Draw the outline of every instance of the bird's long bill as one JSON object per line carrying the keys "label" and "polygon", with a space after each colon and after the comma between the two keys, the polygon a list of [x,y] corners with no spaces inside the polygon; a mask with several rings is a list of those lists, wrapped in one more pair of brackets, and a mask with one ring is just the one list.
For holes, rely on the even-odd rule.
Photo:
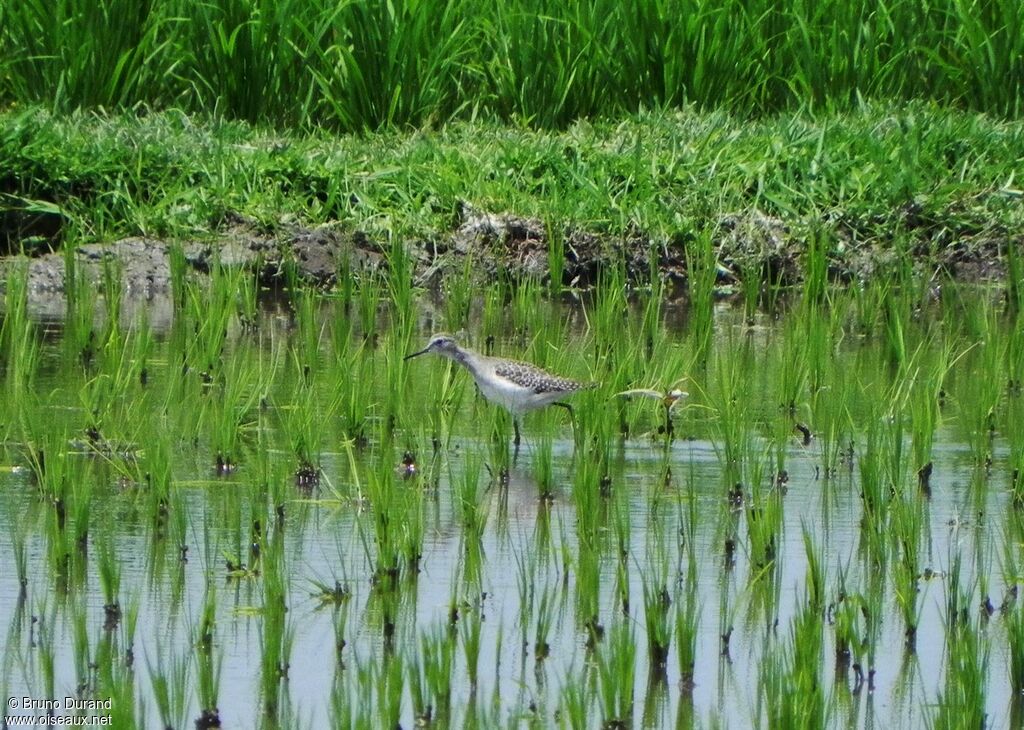
{"label": "bird's long bill", "polygon": [[403,360],[406,361],[428,352],[428,349],[423,349],[423,350],[416,352],[406,356]]}

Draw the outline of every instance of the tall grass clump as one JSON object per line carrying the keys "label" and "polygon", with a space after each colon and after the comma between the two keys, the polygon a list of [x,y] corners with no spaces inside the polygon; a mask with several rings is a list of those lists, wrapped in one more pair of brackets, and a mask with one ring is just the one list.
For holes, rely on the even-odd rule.
{"label": "tall grass clump", "polygon": [[47,103],[56,109],[170,107],[263,123],[326,126],[352,131],[389,126],[421,126],[462,116],[522,120],[544,127],[564,126],[579,118],[608,116],[650,108],[694,106],[760,114],[803,108],[851,108],[866,98],[922,98],[1007,116],[1019,114],[1024,107],[1021,86],[1000,81],[1024,76],[1024,10],[1013,0],[978,3],[912,0],[884,6],[835,0],[783,8],[766,0],[718,3],[707,0],[646,0],[626,6],[610,0],[568,5],[550,0],[505,0],[494,5],[468,0],[371,2],[356,0],[339,5],[321,0],[235,0],[185,7],[177,0],[103,0],[83,6],[71,0],[50,3],[4,1],[0,41],[0,100]]}
{"label": "tall grass clump", "polygon": [[172,3],[105,0],[83,6],[73,0],[54,2],[5,3],[0,14],[5,21],[0,43],[5,59],[3,96],[23,101],[44,101],[63,111],[83,107],[129,108],[139,103],[156,102],[167,88],[162,77],[174,67],[165,47]]}
{"label": "tall grass clump", "polygon": [[342,129],[362,129],[396,125],[411,125],[449,118],[472,105],[471,99],[458,93],[464,83],[471,88],[471,75],[478,73],[469,63],[477,49],[473,43],[475,36],[467,11],[472,12],[474,6],[462,0],[451,0],[439,4],[415,0],[402,0],[393,3],[351,2],[334,11],[329,3],[317,6],[321,13],[318,24],[309,26],[317,35],[303,39],[311,50],[305,60],[315,84],[316,99],[309,102],[303,112],[306,121],[329,119]]}

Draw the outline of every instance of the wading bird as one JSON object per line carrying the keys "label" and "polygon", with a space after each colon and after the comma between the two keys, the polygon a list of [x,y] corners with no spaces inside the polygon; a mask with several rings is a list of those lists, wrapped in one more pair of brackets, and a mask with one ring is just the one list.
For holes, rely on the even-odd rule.
{"label": "wading bird", "polygon": [[466,368],[473,377],[480,391],[487,400],[503,407],[511,414],[515,431],[514,442],[517,447],[520,443],[519,418],[521,414],[550,405],[556,405],[565,408],[572,414],[572,407],[560,399],[589,388],[596,387],[595,383],[585,383],[551,374],[529,363],[508,359],[488,356],[460,346],[455,338],[446,334],[434,334],[423,350],[408,355],[405,360],[431,353],[451,359]]}

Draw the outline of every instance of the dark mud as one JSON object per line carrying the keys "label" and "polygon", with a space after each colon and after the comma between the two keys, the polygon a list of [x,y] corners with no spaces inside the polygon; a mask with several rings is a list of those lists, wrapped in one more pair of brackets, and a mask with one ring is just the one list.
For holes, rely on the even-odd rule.
{"label": "dark mud", "polygon": [[[436,289],[447,276],[463,276],[468,271],[486,281],[502,275],[513,281],[529,279],[548,283],[560,255],[562,285],[586,289],[597,284],[603,269],[622,266],[631,285],[644,286],[650,282],[652,256],[662,281],[684,290],[687,277],[687,249],[694,244],[694,237],[683,233],[660,240],[638,231],[618,236],[571,228],[554,232],[539,219],[483,211],[463,205],[456,229],[433,239],[409,241],[417,284]],[[310,228],[285,224],[274,230],[263,229],[250,220],[236,218],[220,236],[209,240],[179,242],[186,262],[194,272],[207,273],[216,265],[250,269],[265,286],[280,286],[295,278],[309,285],[331,287],[342,270],[357,274],[387,267],[387,246],[363,232],[332,225]],[[1022,234],[988,229],[977,235],[936,226],[934,230],[923,226],[919,242],[901,252],[883,242],[861,238],[850,221],[830,221],[826,228],[826,254],[829,279],[840,282],[866,282],[879,275],[891,275],[894,266],[909,267],[919,275],[971,281],[998,280],[1005,275],[1003,258],[1007,247],[1024,243]],[[721,217],[712,238],[717,255],[717,282],[725,290],[750,278],[784,286],[800,284],[808,264],[808,242],[811,235],[806,224],[793,225],[755,210]],[[111,243],[80,245],[75,252],[77,264],[97,283],[112,264],[120,272],[124,296],[144,300],[168,295],[171,285],[171,242],[134,236]],[[65,293],[65,258],[63,253],[37,249],[37,254],[6,258],[4,265],[28,258],[29,289],[34,300],[63,300]],[[907,211],[908,224],[913,223],[913,210]]]}

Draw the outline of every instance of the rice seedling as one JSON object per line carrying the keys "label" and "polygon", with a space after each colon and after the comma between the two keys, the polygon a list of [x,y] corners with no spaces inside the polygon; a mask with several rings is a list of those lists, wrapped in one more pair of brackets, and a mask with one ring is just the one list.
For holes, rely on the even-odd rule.
{"label": "rice seedling", "polygon": [[211,395],[204,404],[209,410],[207,421],[210,434],[214,473],[223,477],[233,472],[241,460],[245,437],[256,425],[256,410],[268,390],[277,372],[279,357],[270,358],[270,366],[264,369],[261,365],[264,361],[254,356],[254,351],[249,347],[241,346],[230,355],[224,366],[221,379],[212,384]]}
{"label": "rice seedling", "polygon": [[810,375],[810,360],[809,353],[812,343],[822,339],[822,334],[807,332],[811,325],[803,323],[805,318],[808,322],[820,321],[821,317],[809,309],[803,317],[794,318],[787,323],[785,341],[782,345],[783,364],[779,371],[781,380],[780,385],[780,409],[787,413],[791,419],[797,417],[797,408],[804,403]]}
{"label": "rice seedling", "polygon": [[672,631],[674,625],[669,619],[669,613],[672,602],[666,585],[662,584],[659,588],[654,588],[648,583],[646,576],[642,576],[644,593],[644,609],[645,625],[648,643],[648,657],[650,664],[651,674],[665,676],[671,643]]}
{"label": "rice seedling", "polygon": [[612,626],[597,655],[596,664],[598,700],[603,726],[628,726],[633,722],[634,704],[634,686],[636,666],[636,647],[631,623],[625,619],[618,619]]}
{"label": "rice seedling", "polygon": [[825,606],[825,589],[826,577],[824,568],[815,550],[814,538],[805,522],[802,527],[804,551],[807,562],[807,576],[806,580],[807,600],[808,608],[819,612],[823,611]]}
{"label": "rice seedling", "polygon": [[27,545],[28,538],[26,525],[23,521],[12,535],[12,561],[15,568],[19,590],[18,597],[19,603],[27,597],[27,591],[29,583]]}
{"label": "rice seedling", "polygon": [[360,332],[364,340],[373,340],[377,334],[377,326],[378,314],[380,310],[384,285],[379,274],[370,274],[360,278],[358,290],[359,297],[358,302],[358,309],[360,328]]}
{"label": "rice seedling", "polygon": [[192,324],[193,332],[186,344],[184,364],[200,375],[204,382],[210,382],[215,374],[219,372],[222,354],[227,343],[229,324],[235,313],[233,299],[238,276],[218,264],[212,268],[210,285],[204,293],[199,283],[187,282],[186,315],[184,321]]}
{"label": "rice seedling", "polygon": [[762,468],[755,464],[750,473],[750,496],[744,499],[744,514],[746,521],[749,559],[754,575],[766,570],[772,570],[779,555],[779,549],[782,539],[783,513],[783,496],[780,489],[767,489],[762,485],[766,482],[763,477]]}
{"label": "rice seedling", "polygon": [[152,688],[152,695],[161,723],[166,727],[175,727],[184,725],[187,717],[189,699],[188,694],[191,665],[189,656],[185,654],[168,657],[164,654],[165,650],[158,645],[156,650],[157,654],[155,661],[151,662],[147,655],[147,669]]}
{"label": "rice seedling", "polygon": [[411,693],[414,716],[417,722],[425,724],[435,723],[446,724],[451,720],[452,676],[455,654],[455,637],[440,627],[435,627],[433,631],[425,631],[420,637],[418,657],[408,663],[407,682]]}
{"label": "rice seedling", "polygon": [[516,575],[518,622],[524,654],[526,649],[530,644],[530,629],[533,624],[533,617],[535,606],[537,602],[537,593],[540,588],[539,582],[540,578],[538,565],[539,557],[531,553],[527,555],[525,550],[513,552],[516,563]]}
{"label": "rice seedling", "polygon": [[325,325],[321,323],[318,313],[320,299],[317,291],[307,288],[300,288],[294,295],[294,311],[295,329],[293,333],[293,358],[297,365],[301,363],[301,370],[308,379],[320,369],[320,354]]}
{"label": "rice seedling", "polygon": [[[443,330],[447,332],[456,332],[465,331],[470,323],[470,316],[476,299],[481,296],[489,295],[499,288],[493,285],[486,288],[482,294],[470,285],[473,279],[475,260],[471,254],[466,256],[461,276],[457,277],[446,277],[441,284],[441,289],[443,296],[444,325]],[[489,313],[494,317],[494,309]],[[484,324],[484,331],[489,331]]]}
{"label": "rice seedling", "polygon": [[982,632],[977,622],[947,615],[947,630],[950,636],[946,643],[947,660],[944,686],[940,695],[934,715],[931,720],[937,728],[981,727],[987,722],[986,696],[989,656],[987,645],[981,640]]}
{"label": "rice seedling", "polygon": [[905,289],[889,289],[885,291],[882,310],[886,349],[889,365],[895,370],[905,368],[909,350],[908,341],[908,329],[910,325],[909,310],[911,306]]}
{"label": "rice seedling", "polygon": [[534,455],[534,479],[538,487],[538,498],[541,503],[552,503],[555,497],[554,488],[554,478],[552,456],[552,439],[549,433],[545,433],[540,436]]}
{"label": "rice seedling", "polygon": [[96,317],[95,306],[94,286],[89,276],[79,264],[73,247],[67,247],[64,252],[66,300],[64,340],[66,349],[72,357],[84,365],[90,365],[97,344],[94,326]]}
{"label": "rice seedling", "polygon": [[628,562],[630,554],[631,538],[633,526],[627,503],[623,497],[619,497],[614,504],[613,513],[613,523],[614,531],[612,537],[614,541],[616,562],[615,585],[615,597],[619,609],[623,615],[630,615],[631,600],[631,589],[629,575]]}
{"label": "rice seedling", "polygon": [[488,517],[485,499],[486,491],[481,485],[481,461],[469,454],[461,472],[461,479],[452,474],[449,479],[454,491],[452,499],[462,524],[465,541],[479,545],[483,538]]}
{"label": "rice seedling", "polygon": [[718,275],[718,264],[713,245],[710,231],[701,231],[694,240],[686,242],[687,281],[690,304],[689,332],[696,361],[704,361],[710,344],[713,328],[713,289]]}
{"label": "rice seedling", "polygon": [[556,593],[554,588],[546,582],[540,590],[540,595],[535,602],[536,611],[532,619],[534,630],[532,646],[536,664],[539,672],[541,664],[550,656],[552,632],[556,622]]}
{"label": "rice seedling", "polygon": [[1010,607],[1005,617],[1006,637],[1008,646],[1009,660],[1007,667],[1012,690],[1019,695],[1024,689],[1024,609],[1019,605]]}
{"label": "rice seedling", "polygon": [[894,526],[894,540],[897,541],[899,558],[892,561],[893,594],[902,617],[907,650],[913,652],[916,646],[917,632],[920,620],[921,604],[919,583],[920,579],[919,548],[923,514],[920,503],[916,498],[903,499],[894,502],[892,522]]}
{"label": "rice seedling", "polygon": [[320,476],[322,439],[321,423],[330,418],[337,408],[337,401],[323,401],[314,383],[305,382],[302,378],[294,380],[289,407],[281,409],[282,429],[287,435],[295,462],[295,480],[300,486],[311,487],[319,483]]}
{"label": "rice seedling", "polygon": [[330,371],[329,377],[334,384],[334,399],[342,417],[342,426],[347,437],[359,445],[365,445],[371,436],[370,421],[375,406],[374,393],[374,360],[365,341],[361,341],[357,346],[346,351],[338,360],[338,366]]}
{"label": "rice seedling", "polygon": [[[460,624],[460,634],[470,693],[474,695],[479,685],[479,664],[482,646],[483,615],[480,609],[475,608],[463,613]],[[447,681],[451,682],[450,670]],[[500,658],[500,650],[497,654]]]}
{"label": "rice seedling", "polygon": [[263,714],[269,719],[280,720],[286,707],[282,694],[286,695],[295,629],[288,619],[288,577],[289,573],[283,552],[284,548],[280,530],[275,530],[266,543],[268,548],[259,556],[263,579],[262,634],[262,647],[260,667],[260,685]]}
{"label": "rice seedling", "polygon": [[[114,633],[106,632],[97,645],[95,664],[97,668],[94,697],[109,699],[111,723],[117,722],[119,727],[130,728],[144,726],[145,713],[143,705],[135,706],[135,676],[131,639],[134,635],[137,623],[138,607],[138,600],[134,598],[128,602],[123,638],[120,642]],[[89,706],[83,706],[82,710],[90,710]]]}
{"label": "rice seedling", "polygon": [[752,434],[746,426],[750,423],[749,411],[752,403],[750,379],[746,378],[743,358],[750,355],[749,351],[737,350],[728,355],[722,354],[715,359],[715,389],[707,393],[708,404],[714,416],[715,437],[714,442],[715,452],[724,471],[723,480],[731,486],[743,480],[744,458],[755,453],[752,443]]}
{"label": "rice seedling", "polygon": [[194,658],[196,669],[196,690],[201,719],[208,723],[219,717],[218,702],[220,691],[222,656],[217,650],[215,642],[216,638],[216,623],[217,595],[214,587],[211,583],[206,590],[198,623],[193,626]]}
{"label": "rice seedling", "polygon": [[400,723],[405,675],[401,658],[393,654],[388,654],[378,661],[358,662],[355,670],[357,677],[359,697],[372,699],[372,707],[359,706],[363,716],[357,720],[357,724],[371,727],[374,718],[390,727],[395,727]]}
{"label": "rice seedling", "polygon": [[23,329],[28,319],[28,279],[29,271],[28,262],[24,260],[17,260],[7,266],[5,270],[4,293],[4,316],[0,328],[0,338],[6,362],[10,362],[12,349],[17,341],[17,337]]}
{"label": "rice seedling", "polygon": [[963,431],[965,441],[971,445],[976,465],[989,465],[997,426],[996,417],[1006,390],[1006,340],[1000,336],[1000,327],[997,314],[986,298],[965,305],[967,317],[975,321],[966,326],[975,331],[968,342],[973,349],[965,358],[969,367],[976,368],[986,376],[982,378],[974,377],[956,383],[955,396],[959,423]]}
{"label": "rice seedling", "polygon": [[[832,244],[828,231],[813,227],[808,236],[804,256],[803,302],[811,305],[820,303],[826,298],[828,278],[828,261]],[[822,130],[818,138],[817,155],[821,154],[825,138],[825,130]]]}
{"label": "rice seedling", "polygon": [[93,652],[90,644],[86,612],[84,607],[76,607],[70,617],[72,636],[72,651],[74,662],[76,681],[76,690],[82,695],[96,693],[96,671],[99,663],[94,662]]}
{"label": "rice seedling", "polygon": [[387,263],[389,301],[396,321],[410,320],[413,312],[413,263],[403,237],[397,235],[392,237]]}
{"label": "rice seedling", "polygon": [[35,603],[35,609],[32,616],[28,646],[31,650],[26,670],[30,673],[29,682],[37,696],[50,700],[56,698],[56,672],[57,648],[55,644],[54,629],[58,610],[45,596]]}
{"label": "rice seedling", "polygon": [[789,646],[768,658],[760,678],[764,716],[769,725],[780,727],[815,727],[824,725],[828,715],[828,705],[819,677],[822,655],[822,615],[808,605],[794,617],[791,625]]}
{"label": "rice seedling", "polygon": [[369,501],[375,549],[371,551],[365,535],[361,535],[367,560],[373,565],[373,582],[383,592],[388,593],[397,586],[398,578],[404,574],[412,579],[417,575],[422,554],[424,531],[423,496],[421,491],[405,489],[403,485],[397,484],[391,470],[371,471],[366,480],[366,496]]}
{"label": "rice seedling", "polygon": [[121,568],[118,557],[109,537],[99,540],[97,564],[100,586],[104,600],[104,628],[107,632],[117,628],[122,617],[122,611],[120,595],[121,591]]}
{"label": "rice seedling", "polygon": [[[385,383],[406,383],[408,363],[406,357],[412,348],[413,320],[411,314],[399,315],[397,322],[392,325],[382,348],[385,360],[384,367]],[[384,400],[381,416],[382,422],[382,438],[391,438],[397,426],[406,419],[405,412],[411,400],[402,397],[401,388],[388,388],[387,396]]]}
{"label": "rice seedling", "polygon": [[575,667],[570,667],[562,687],[561,700],[558,712],[562,720],[561,727],[566,727],[572,730],[581,730],[590,726],[590,693]]}
{"label": "rice seedling", "polygon": [[19,419],[18,404],[23,403],[30,392],[38,365],[39,349],[35,328],[28,318],[27,309],[27,296],[28,276],[27,267],[20,264],[8,267],[4,299],[5,309],[0,332],[0,350],[6,378],[8,400],[14,407],[14,412],[10,414],[14,422]]}
{"label": "rice seedling", "polygon": [[173,241],[168,248],[168,258],[169,280],[173,304],[176,310],[183,310],[188,300],[187,280],[188,276],[188,266],[183,245],[178,241]]}
{"label": "rice seedling", "polygon": [[[880,409],[871,408],[865,428],[865,445],[864,450],[857,463],[861,489],[860,495],[867,523],[874,527],[880,525],[884,518],[889,500],[896,490],[902,490],[902,484],[897,474],[905,468],[899,455],[902,449],[902,417],[892,419],[881,414]],[[896,479],[893,479],[892,468],[897,471]]]}
{"label": "rice seedling", "polygon": [[826,614],[833,627],[835,656],[836,681],[845,683],[848,679],[850,667],[857,667],[853,694],[859,693],[863,680],[863,652],[867,649],[869,640],[866,626],[870,609],[864,597],[858,593],[851,593],[847,590],[846,573],[845,569],[840,569],[835,600],[828,607]]}
{"label": "rice seedling", "polygon": [[120,339],[123,297],[123,275],[121,262],[117,259],[108,256],[103,258],[101,283],[100,287],[104,301],[106,319],[105,324],[105,332],[101,337],[101,341],[109,343]]}

